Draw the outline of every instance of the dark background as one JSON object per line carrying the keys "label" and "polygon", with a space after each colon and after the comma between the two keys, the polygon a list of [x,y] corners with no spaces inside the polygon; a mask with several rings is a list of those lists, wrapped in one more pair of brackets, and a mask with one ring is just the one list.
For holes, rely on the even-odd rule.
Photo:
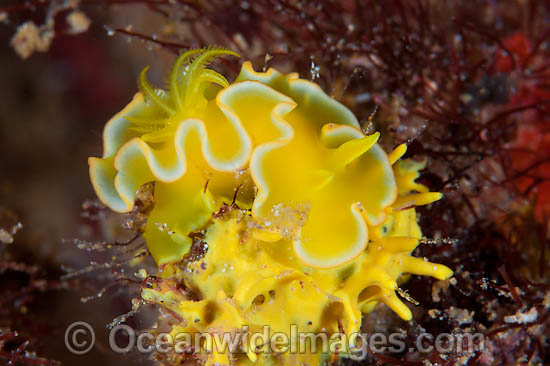
{"label": "dark background", "polygon": [[[302,78],[315,79],[326,91],[352,109],[367,131],[380,130],[387,150],[405,141],[409,143],[408,157],[429,159],[421,182],[446,195],[444,200],[419,212],[423,230],[427,237],[451,237],[459,243],[420,246],[414,254],[453,267],[458,283],[441,291],[442,301],[433,300],[434,280],[414,276],[403,286],[421,305],[414,308],[415,322],[406,324],[384,309],[366,318],[365,326],[389,330],[403,328],[413,335],[422,327],[435,332],[460,332],[468,328],[487,333],[489,353],[442,358],[438,355],[404,354],[396,361],[381,355],[371,356],[364,364],[383,362],[420,366],[424,360],[449,365],[511,365],[524,356],[550,365],[548,310],[550,241],[550,134],[550,73],[550,1],[513,1],[391,1],[349,0],[325,2],[322,8],[317,1],[221,1],[115,0],[75,2],[74,8],[62,9],[55,14],[55,36],[47,52],[37,52],[23,60],[9,44],[20,25],[30,20],[43,25],[51,1],[0,1],[0,7],[9,15],[0,28],[0,227],[7,228],[19,220],[23,225],[12,244],[0,244],[0,337],[17,329],[19,336],[0,340],[0,365],[12,354],[16,363],[34,365],[20,348],[29,339],[28,350],[66,365],[95,365],[144,364],[140,355],[115,356],[108,348],[106,323],[129,310],[140,286],[117,282],[100,298],[83,303],[79,300],[115,283],[113,272],[103,269],[63,281],[64,268],[82,269],[92,261],[108,262],[113,253],[79,250],[70,239],[117,241],[132,235],[120,227],[125,218],[99,209],[91,221],[82,205],[95,199],[88,175],[87,157],[101,155],[103,126],[137,91],[136,77],[145,66],[152,65],[147,76],[159,86],[176,54],[186,48],[216,44],[235,49],[259,69],[268,64],[286,71],[299,71]],[[73,321],[86,321],[93,325],[98,339],[96,347],[86,356],[75,356],[66,351],[63,341],[65,328]],[[79,8],[92,21],[88,32],[69,35],[65,16]],[[504,317],[533,308],[540,312],[536,323],[515,327],[505,324]],[[144,330],[157,317],[157,309],[151,308],[128,323]],[[219,65],[231,81],[239,65],[235,64]],[[462,324],[459,314],[474,312],[471,322]],[[428,316],[432,308],[442,312],[441,319]]]}

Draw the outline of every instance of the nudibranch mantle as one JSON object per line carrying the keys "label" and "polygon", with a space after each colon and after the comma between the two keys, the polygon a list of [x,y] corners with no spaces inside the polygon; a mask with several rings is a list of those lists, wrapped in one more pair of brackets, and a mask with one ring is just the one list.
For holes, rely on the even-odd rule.
{"label": "nudibranch mantle", "polygon": [[[163,282],[141,292],[143,299],[165,305],[185,320],[177,329],[197,332],[235,329],[244,324],[256,327],[266,323],[282,331],[290,324],[299,324],[307,330],[338,332],[343,324],[346,334],[359,330],[362,313],[370,311],[379,302],[385,303],[404,319],[411,319],[411,310],[396,296],[397,281],[404,272],[446,279],[453,274],[449,268],[410,256],[422,235],[417,223],[415,206],[429,204],[442,196],[415,181],[426,164],[402,158],[407,146],[403,144],[388,154],[378,145],[379,133],[364,135],[353,112],[324,93],[319,86],[292,73],[285,75],[272,68],[264,72],[255,72],[250,62],[245,62],[235,81],[230,83],[220,74],[205,67],[217,56],[236,56],[232,51],[217,49],[189,50],[178,58],[170,75],[167,91],[152,87],[145,78],[145,68],[140,77],[140,93],[105,125],[103,158],[89,158],[91,181],[100,200],[116,212],[132,211],[137,190],[146,183],[154,182],[154,207],[148,214],[144,235],[149,249],[161,270]],[[193,233],[199,231],[209,247],[203,258],[180,265],[191,247]],[[173,291],[181,281],[200,295],[201,301],[195,301]],[[223,355],[215,354],[209,363],[229,362]],[[249,352],[247,360],[254,361],[257,355]],[[285,316],[281,317],[280,308],[286,308]],[[209,319],[198,324],[195,319]]]}
{"label": "nudibranch mantle", "polygon": [[[257,195],[245,194],[243,200],[252,205],[253,216],[268,232],[281,230],[270,226],[274,207],[306,202],[309,206],[308,218],[293,241],[295,252],[307,265],[320,268],[329,268],[348,262],[361,254],[368,244],[368,227],[382,224],[397,196],[397,187],[389,158],[377,143],[379,134],[364,136],[355,116],[344,106],[326,95],[318,85],[299,78],[294,74],[284,75],[273,69],[263,73],[255,72],[249,62],[244,63],[241,72],[232,85],[221,75],[204,67],[216,56],[236,54],[226,50],[190,50],[178,59],[170,76],[169,90],[154,89],[145,78],[146,68],[140,76],[140,90],[130,104],[106,125],[104,135],[104,155],[102,159],[90,158],[90,173],[94,187],[100,199],[115,211],[126,212],[132,210],[137,188],[148,182],[155,181],[157,205],[151,214],[145,235],[152,253],[159,264],[180,260],[190,247],[189,233],[205,225],[214,207],[241,184],[253,185],[258,191]],[[237,172],[244,173],[240,180],[229,176]],[[422,194],[424,198],[437,199],[439,195]]]}

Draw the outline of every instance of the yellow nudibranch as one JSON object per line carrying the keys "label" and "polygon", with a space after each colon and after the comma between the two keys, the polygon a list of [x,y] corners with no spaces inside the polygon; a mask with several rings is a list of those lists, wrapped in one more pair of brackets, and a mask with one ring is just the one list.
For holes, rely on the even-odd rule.
{"label": "yellow nudibranch", "polygon": [[[143,70],[139,83],[141,92],[104,126],[104,158],[89,158],[90,176],[99,199],[116,212],[132,211],[137,190],[145,183],[154,182],[154,207],[148,216],[144,234],[149,249],[160,268],[160,282],[142,290],[143,299],[163,305],[183,320],[172,328],[174,333],[237,332],[244,324],[253,332],[270,325],[270,332],[289,332],[290,325],[297,325],[299,331],[352,334],[360,329],[362,315],[382,302],[408,321],[412,312],[395,294],[402,274],[407,273],[446,279],[453,274],[449,268],[409,255],[418,245],[422,235],[417,222],[415,206],[429,204],[442,196],[415,182],[426,163],[400,159],[406,151],[406,145],[400,145],[388,155],[377,143],[380,134],[364,135],[354,114],[343,105],[326,95],[318,85],[300,78],[294,73],[285,75],[272,68],[265,72],[255,72],[250,62],[245,62],[236,80],[231,84],[220,74],[206,67],[216,56],[237,55],[229,50],[211,48],[187,51],[178,58],[169,77],[168,90],[154,88],[147,81]],[[208,364],[226,364],[318,362],[328,355],[281,353],[258,354],[251,349],[238,356],[209,350],[205,345],[204,361]],[[201,232],[207,250],[203,257],[188,260],[193,233]],[[199,297],[192,299],[179,289],[182,282]],[[220,215],[221,207],[233,201],[235,207]]]}

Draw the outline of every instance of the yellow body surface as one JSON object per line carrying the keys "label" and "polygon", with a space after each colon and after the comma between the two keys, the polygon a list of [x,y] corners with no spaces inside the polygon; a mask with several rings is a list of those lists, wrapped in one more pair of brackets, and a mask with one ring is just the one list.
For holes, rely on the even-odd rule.
{"label": "yellow body surface", "polygon": [[[214,56],[235,55],[226,49],[191,50],[178,58],[170,77],[169,90],[156,89],[148,84],[143,73],[140,79],[141,93],[104,127],[104,158],[90,158],[90,176],[99,198],[116,212],[131,211],[138,187],[153,181],[155,205],[148,218],[144,235],[149,249],[159,266],[161,281],[141,292],[145,300],[161,304],[183,320],[173,327],[173,333],[211,333],[238,332],[246,325],[251,333],[260,332],[266,324],[272,333],[281,332],[289,334],[291,325],[301,332],[352,334],[360,329],[362,315],[382,301],[404,319],[411,319],[411,311],[396,295],[397,281],[404,272],[446,279],[453,274],[449,268],[410,256],[421,238],[414,207],[438,200],[442,196],[415,182],[425,164],[401,159],[407,146],[401,145],[388,155],[377,143],[380,134],[364,135],[355,116],[345,107],[328,96],[314,83],[270,69],[263,73],[255,72],[249,62],[245,62],[237,79],[230,85],[223,76],[205,67]],[[250,348],[238,354],[219,353],[204,344],[202,360],[208,364],[295,364],[299,362],[316,364],[330,355],[319,352],[296,353],[291,351],[264,353]],[[192,244],[191,234],[200,232],[207,249],[202,259],[189,260],[188,253]],[[191,299],[176,286],[183,283],[199,297]]]}

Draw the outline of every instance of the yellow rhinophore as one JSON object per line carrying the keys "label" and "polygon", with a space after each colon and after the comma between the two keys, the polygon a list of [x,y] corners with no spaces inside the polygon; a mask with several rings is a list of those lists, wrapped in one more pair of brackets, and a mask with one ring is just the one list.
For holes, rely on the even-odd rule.
{"label": "yellow rhinophore", "polygon": [[[91,180],[99,198],[116,212],[132,211],[137,190],[145,183],[154,182],[155,206],[148,215],[144,235],[149,249],[160,268],[159,281],[141,291],[144,300],[160,304],[182,320],[171,329],[173,334],[241,334],[239,349],[231,352],[218,349],[215,342],[201,341],[202,360],[209,364],[316,364],[335,355],[349,355],[352,345],[346,344],[339,348],[315,349],[316,344],[302,345],[303,338],[295,333],[325,334],[335,346],[335,335],[342,333],[349,336],[360,330],[362,316],[382,301],[405,320],[411,319],[411,311],[395,293],[403,274],[429,275],[442,280],[453,274],[449,268],[410,256],[422,237],[414,207],[436,201],[442,196],[415,181],[426,164],[402,158],[407,145],[400,145],[388,154],[378,145],[379,133],[364,135],[355,116],[344,106],[325,94],[320,87],[293,74],[285,75],[273,69],[261,73],[255,72],[249,62],[245,62],[236,80],[231,84],[220,74],[206,67],[216,56],[237,55],[229,50],[210,48],[188,51],[178,58],[170,75],[167,90],[155,88],[146,81],[144,69],[139,82],[141,93],[105,126],[103,158],[90,158]],[[288,335],[289,348],[272,348],[273,344],[251,345],[248,336],[264,332],[264,326],[269,326],[270,334],[280,333]],[[190,256],[193,237],[204,253]],[[180,291],[182,283],[189,291]]]}

